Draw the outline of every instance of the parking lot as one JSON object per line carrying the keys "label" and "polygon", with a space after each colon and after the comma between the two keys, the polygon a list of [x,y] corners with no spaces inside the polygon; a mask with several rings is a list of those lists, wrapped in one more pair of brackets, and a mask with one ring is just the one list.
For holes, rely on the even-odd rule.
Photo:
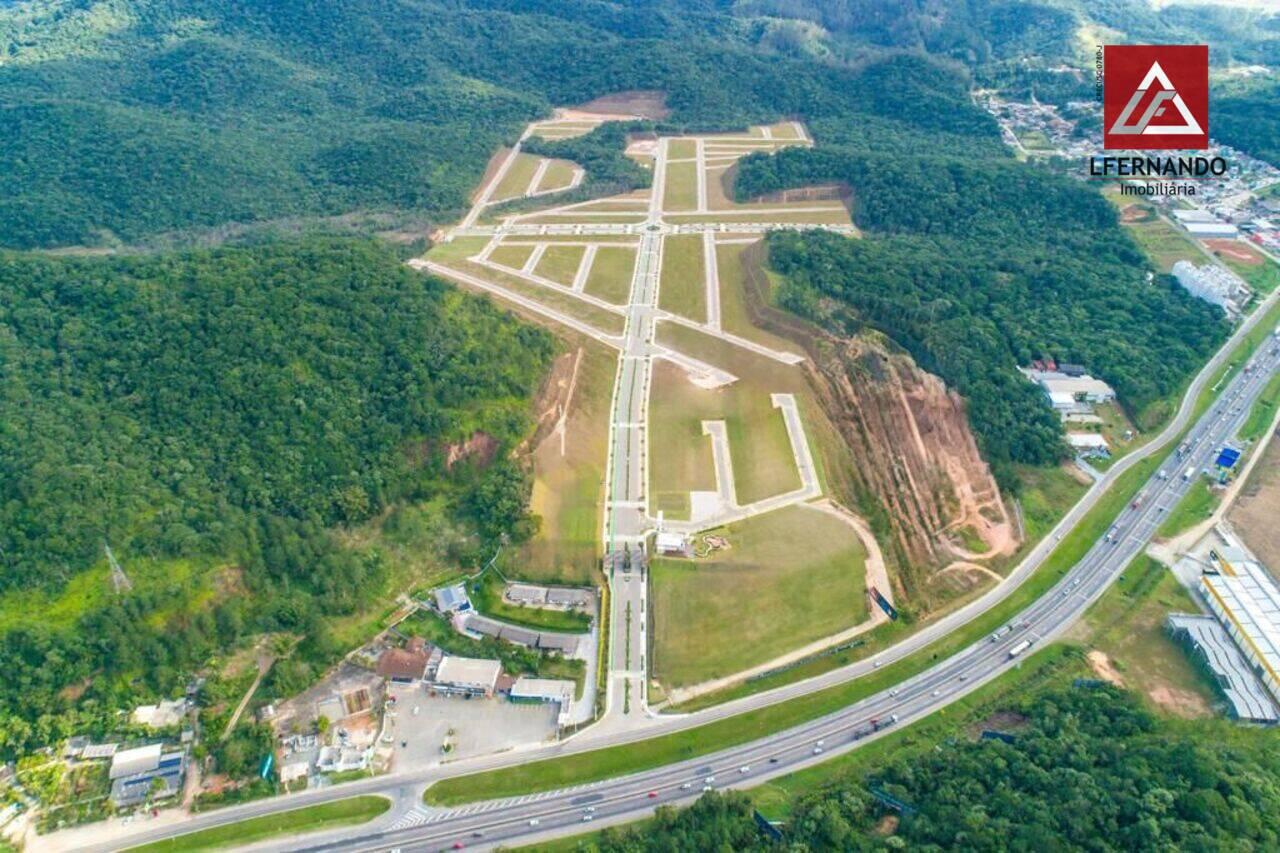
{"label": "parking lot", "polygon": [[[473,698],[430,696],[422,685],[388,685],[389,694],[397,697],[396,710],[389,713],[386,730],[394,753],[393,767],[399,770],[429,766],[451,760],[502,751],[517,746],[537,744],[555,738],[557,707],[553,704],[514,704],[502,698]],[[446,741],[452,746],[448,753],[442,748]]]}

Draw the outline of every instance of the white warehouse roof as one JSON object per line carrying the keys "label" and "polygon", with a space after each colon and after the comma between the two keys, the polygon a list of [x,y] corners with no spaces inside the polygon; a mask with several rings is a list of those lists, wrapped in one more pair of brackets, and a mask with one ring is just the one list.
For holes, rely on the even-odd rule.
{"label": "white warehouse roof", "polygon": [[445,656],[440,663],[436,676],[436,682],[461,687],[482,689],[488,692],[492,691],[501,672],[501,663],[496,660],[466,658],[454,656]]}
{"label": "white warehouse roof", "polygon": [[1246,551],[1237,547],[1225,547],[1218,551],[1220,573],[1201,575],[1201,588],[1212,609],[1240,647],[1246,658],[1256,667],[1263,682],[1275,697],[1280,700],[1280,588],[1266,570]]}

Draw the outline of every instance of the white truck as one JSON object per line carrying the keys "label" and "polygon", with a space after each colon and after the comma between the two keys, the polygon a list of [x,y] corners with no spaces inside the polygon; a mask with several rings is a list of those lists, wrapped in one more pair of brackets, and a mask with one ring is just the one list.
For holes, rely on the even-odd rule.
{"label": "white truck", "polygon": [[1182,476],[1183,480],[1189,482],[1193,477],[1195,473],[1195,466],[1189,466],[1184,472]]}
{"label": "white truck", "polygon": [[1032,640],[1028,639],[1020,642],[1011,648],[1008,653],[1010,658],[1015,658],[1032,646]]}

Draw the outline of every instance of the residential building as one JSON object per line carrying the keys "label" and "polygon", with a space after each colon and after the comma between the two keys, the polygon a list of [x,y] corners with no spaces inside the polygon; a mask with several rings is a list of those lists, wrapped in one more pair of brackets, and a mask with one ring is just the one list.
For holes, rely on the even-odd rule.
{"label": "residential building", "polygon": [[1214,264],[1196,265],[1188,261],[1183,260],[1175,263],[1172,269],[1172,273],[1181,286],[1192,295],[1207,302],[1217,305],[1225,310],[1233,311],[1246,300],[1249,294],[1249,288],[1241,278],[1224,267]]}
{"label": "residential building", "polygon": [[162,743],[116,752],[109,773],[111,784],[110,800],[116,808],[125,808],[152,801],[173,797],[181,790],[186,764],[186,757],[183,751],[164,753]]}
{"label": "residential building", "polygon": [[132,717],[135,723],[156,729],[176,726],[182,723],[191,707],[189,701],[185,698],[176,700],[161,700],[158,704],[139,706],[132,711]]}
{"label": "residential building", "polygon": [[399,683],[410,683],[424,678],[430,655],[430,649],[421,637],[411,637],[403,648],[390,648],[383,651],[378,658],[376,669],[378,675],[391,681]]}
{"label": "residential building", "polygon": [[465,588],[462,584],[451,585],[435,590],[435,598],[437,607],[442,614],[448,614],[456,612],[467,612],[472,610],[472,606]]}

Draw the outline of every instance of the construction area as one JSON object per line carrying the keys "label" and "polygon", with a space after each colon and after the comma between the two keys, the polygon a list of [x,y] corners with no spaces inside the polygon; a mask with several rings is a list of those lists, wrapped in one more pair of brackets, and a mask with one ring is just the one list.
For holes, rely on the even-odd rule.
{"label": "construction area", "polygon": [[[557,331],[571,344],[538,403],[540,422],[532,447],[535,471],[534,506],[543,519],[543,531],[520,556],[534,580],[585,581],[584,555],[603,555],[610,593],[606,716],[627,718],[678,688],[686,696],[775,664],[796,650],[819,647],[888,620],[885,608],[871,605],[870,584],[890,608],[894,591],[874,537],[862,521],[829,499],[823,471],[854,467],[848,451],[813,391],[803,349],[753,322],[747,283],[760,259],[751,253],[771,228],[819,228],[858,237],[838,188],[824,187],[739,204],[731,196],[736,161],[748,154],[812,143],[803,125],[787,121],[739,132],[675,137],[634,134],[625,154],[653,172],[652,190],[556,205],[503,204],[512,197],[540,197],[554,168],[567,192],[583,180],[574,169],[511,147],[496,157],[467,217],[414,265],[482,294]],[[563,111],[528,128],[521,139],[573,139],[607,121],[636,119],[622,103]],[[725,590],[744,583],[769,601],[754,624],[741,618]],[[655,556],[655,537],[683,545]],[[702,664],[681,650],[703,649]],[[815,535],[826,547],[812,550]]]}

